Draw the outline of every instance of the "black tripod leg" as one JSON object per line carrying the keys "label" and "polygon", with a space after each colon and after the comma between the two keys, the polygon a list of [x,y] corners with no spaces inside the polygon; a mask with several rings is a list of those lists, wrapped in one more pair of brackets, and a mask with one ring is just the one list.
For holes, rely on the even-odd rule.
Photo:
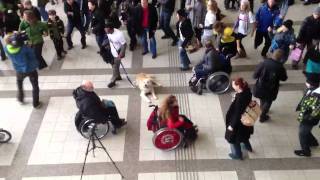
{"label": "black tripod leg", "polygon": [[106,153],[109,158],[118,172],[121,176],[122,180],[123,179],[125,178],[118,167],[117,166],[115,162],[113,160],[105,147],[95,133],[94,134],[94,135],[98,141],[101,146],[101,147]]}
{"label": "black tripod leg", "polygon": [[82,179],[84,172],[86,162],[88,154],[90,150],[89,151],[90,142],[93,141],[93,137],[94,138],[92,134],[89,139],[89,140],[86,151],[85,156],[85,157],[82,168],[80,180],[82,180]]}

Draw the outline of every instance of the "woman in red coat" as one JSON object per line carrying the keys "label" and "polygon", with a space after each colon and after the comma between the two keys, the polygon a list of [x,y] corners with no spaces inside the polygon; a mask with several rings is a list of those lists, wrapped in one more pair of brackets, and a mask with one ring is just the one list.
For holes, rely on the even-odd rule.
{"label": "woman in red coat", "polygon": [[182,115],[179,114],[179,107],[178,102],[175,96],[173,95],[168,95],[170,96],[166,97],[164,101],[162,102],[159,113],[159,116],[161,120],[161,124],[165,125],[169,128],[173,128],[178,129],[183,133],[188,129],[193,128],[193,124],[186,116]]}

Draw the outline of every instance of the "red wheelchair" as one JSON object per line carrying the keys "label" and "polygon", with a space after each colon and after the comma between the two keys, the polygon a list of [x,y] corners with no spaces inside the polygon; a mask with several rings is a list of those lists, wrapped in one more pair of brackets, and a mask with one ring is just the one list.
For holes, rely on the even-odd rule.
{"label": "red wheelchair", "polygon": [[[166,125],[162,124],[161,123],[158,117],[158,106],[154,105],[149,105],[149,107],[154,107],[153,111],[151,113],[147,122],[147,126],[149,131],[153,131],[154,134],[152,140],[155,147],[161,150],[166,151],[174,150],[175,149],[182,145],[184,145],[185,148],[186,146],[186,141],[187,139],[183,133],[179,130],[166,127]],[[194,126],[195,128],[194,132],[196,135],[197,131],[196,126]]]}

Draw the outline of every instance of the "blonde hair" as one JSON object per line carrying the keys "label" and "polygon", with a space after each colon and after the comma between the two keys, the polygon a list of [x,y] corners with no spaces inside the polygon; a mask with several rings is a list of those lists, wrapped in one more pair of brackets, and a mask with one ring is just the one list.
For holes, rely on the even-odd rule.
{"label": "blonde hair", "polygon": [[[240,12],[244,12],[247,13],[251,11],[251,9],[249,1],[245,0],[242,0],[241,3],[240,8]],[[245,9],[243,10],[241,10],[241,5],[245,5]]]}
{"label": "blonde hair", "polygon": [[208,0],[207,5],[207,11],[212,11],[216,13],[217,13],[218,9],[218,6],[216,1],[214,0]]}
{"label": "blonde hair", "polygon": [[177,101],[176,96],[172,95],[167,96],[164,100],[163,100],[159,110],[159,116],[162,122],[163,121],[164,121],[168,119],[171,113],[170,110],[175,101]]}

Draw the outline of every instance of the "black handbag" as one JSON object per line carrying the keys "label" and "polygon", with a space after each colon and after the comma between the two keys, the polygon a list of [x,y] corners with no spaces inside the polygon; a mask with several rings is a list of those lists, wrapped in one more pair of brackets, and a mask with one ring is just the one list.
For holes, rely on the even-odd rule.
{"label": "black handbag", "polygon": [[234,132],[227,129],[226,130],[225,134],[225,138],[229,143],[233,143],[235,140],[235,136]]}

